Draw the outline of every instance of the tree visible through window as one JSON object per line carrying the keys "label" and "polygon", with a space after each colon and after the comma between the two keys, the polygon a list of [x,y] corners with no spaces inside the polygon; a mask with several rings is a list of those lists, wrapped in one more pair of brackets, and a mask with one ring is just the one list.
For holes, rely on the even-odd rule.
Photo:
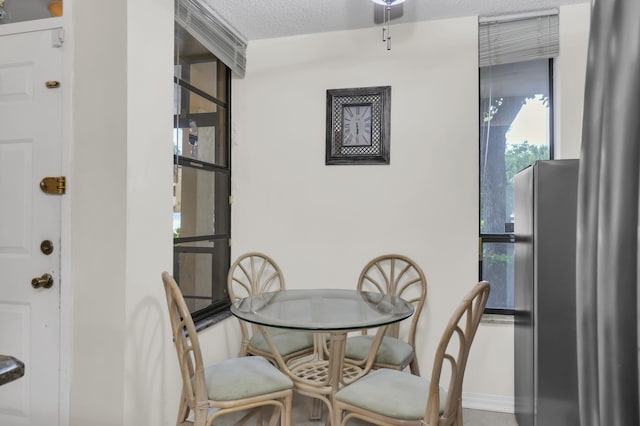
{"label": "tree visible through window", "polygon": [[538,160],[551,159],[552,135],[552,90],[551,81],[552,59],[538,59],[530,61],[480,67],[480,225],[481,255],[480,270],[481,278],[491,282],[492,288],[487,310],[513,310],[513,179],[516,173]]}

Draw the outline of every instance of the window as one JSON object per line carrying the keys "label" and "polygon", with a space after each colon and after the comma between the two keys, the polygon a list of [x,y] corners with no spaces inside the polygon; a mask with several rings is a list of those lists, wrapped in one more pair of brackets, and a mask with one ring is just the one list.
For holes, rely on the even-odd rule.
{"label": "window", "polygon": [[[557,14],[513,21],[487,22],[480,24],[480,169],[480,210],[480,256],[479,269],[480,279],[491,282],[491,292],[486,311],[490,313],[513,313],[514,303],[514,274],[513,179],[516,173],[538,160],[553,159],[553,61],[551,57],[557,54]],[[546,41],[541,50],[536,44],[541,40]],[[547,50],[548,44],[555,48]]]}
{"label": "window", "polygon": [[174,274],[195,321],[199,322],[221,312],[227,312],[229,304],[226,282],[230,261],[230,161],[228,124],[230,120],[230,70],[176,22],[175,29],[175,54],[174,161]]}

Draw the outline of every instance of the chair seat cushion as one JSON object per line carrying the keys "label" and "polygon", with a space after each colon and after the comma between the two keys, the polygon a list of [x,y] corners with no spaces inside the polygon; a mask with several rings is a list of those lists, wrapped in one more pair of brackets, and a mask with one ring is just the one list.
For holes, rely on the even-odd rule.
{"label": "chair seat cushion", "polygon": [[208,396],[210,400],[222,401],[242,399],[293,388],[293,382],[284,374],[262,357],[256,356],[249,356],[230,359],[212,365],[205,368],[205,378],[208,390]]}
{"label": "chair seat cushion", "polygon": [[[375,362],[388,365],[406,366],[412,357],[413,349],[407,342],[391,337],[385,336],[376,355]],[[347,358],[361,360],[367,358],[374,336],[368,335],[351,336],[347,340],[345,354]]]}
{"label": "chair seat cushion", "polygon": [[[295,331],[281,331],[273,329],[269,329],[270,335],[274,344],[282,356],[286,356],[304,349],[313,347],[313,334],[309,332]],[[249,346],[257,349],[263,352],[271,353],[269,346],[261,333],[257,333],[250,338]]]}
{"label": "chair seat cushion", "polygon": [[[385,416],[406,420],[418,420],[424,417],[427,403],[429,380],[422,377],[390,369],[379,369],[340,390],[335,396],[336,400],[344,402]],[[440,387],[440,412],[443,412],[446,401],[446,391]]]}

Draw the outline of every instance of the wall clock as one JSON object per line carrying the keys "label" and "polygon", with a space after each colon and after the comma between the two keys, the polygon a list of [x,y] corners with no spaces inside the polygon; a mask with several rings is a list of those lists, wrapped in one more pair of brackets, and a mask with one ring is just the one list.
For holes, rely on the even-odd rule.
{"label": "wall clock", "polygon": [[326,165],[343,164],[390,164],[390,106],[391,86],[372,87],[345,89],[333,89],[327,90],[326,130]]}

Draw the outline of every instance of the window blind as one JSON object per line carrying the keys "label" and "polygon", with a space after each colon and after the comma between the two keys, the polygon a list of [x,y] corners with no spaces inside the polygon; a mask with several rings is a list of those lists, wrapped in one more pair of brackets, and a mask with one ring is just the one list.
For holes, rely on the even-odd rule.
{"label": "window blind", "polygon": [[493,17],[480,17],[479,22],[479,67],[526,61],[535,59],[556,57],[559,53],[559,22],[557,10],[541,12],[532,12],[527,14]]}
{"label": "window blind", "polygon": [[175,21],[179,24],[197,40],[240,77],[244,77],[246,68],[246,53],[247,41],[240,33],[211,8],[199,0],[175,0]]}

